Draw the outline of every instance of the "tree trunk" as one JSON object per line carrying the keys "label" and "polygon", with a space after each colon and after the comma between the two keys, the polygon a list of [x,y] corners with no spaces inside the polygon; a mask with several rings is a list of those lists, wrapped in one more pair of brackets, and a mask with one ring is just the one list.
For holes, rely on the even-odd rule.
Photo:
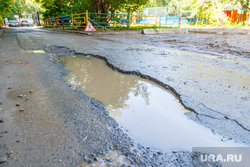
{"label": "tree trunk", "polygon": [[247,0],[245,4],[242,0],[241,3],[241,7],[242,7],[244,11],[243,12],[243,23],[244,25],[247,18],[247,10],[249,10],[249,6],[250,0]]}
{"label": "tree trunk", "polygon": [[214,0],[212,0],[212,4],[215,16],[218,24],[221,25],[219,20],[218,17],[215,7]]}

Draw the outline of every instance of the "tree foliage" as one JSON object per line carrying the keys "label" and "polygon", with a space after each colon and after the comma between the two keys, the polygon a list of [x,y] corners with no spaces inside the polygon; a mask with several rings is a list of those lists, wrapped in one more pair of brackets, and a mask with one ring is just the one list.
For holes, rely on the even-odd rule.
{"label": "tree foliage", "polygon": [[[216,22],[219,24],[223,24],[224,20],[222,11],[223,7],[243,7],[249,9],[250,5],[250,0],[14,0],[14,4],[11,0],[0,0],[0,14],[2,18],[8,14],[9,17],[16,15],[20,16],[25,13],[31,13],[37,11],[41,11],[42,7],[44,10],[44,17],[51,17],[64,15],[68,15],[72,13],[82,13],[87,10],[91,12],[100,13],[109,13],[126,12],[126,13],[138,11],[142,8],[149,7],[168,7],[168,15],[180,15],[180,12],[184,10],[188,10],[192,11],[190,17],[194,17],[209,20],[211,23]],[[247,14],[244,12],[244,16]]]}
{"label": "tree foliage", "polygon": [[14,19],[14,15],[18,15],[19,17],[19,18],[25,15],[26,14],[30,14],[37,11],[41,11],[40,6],[40,5],[36,3],[31,0],[16,0],[14,1],[10,0],[10,9],[6,14],[9,20],[10,19]]}
{"label": "tree foliage", "polygon": [[39,2],[46,11],[44,13],[44,17],[65,15],[73,13],[82,13],[89,9],[90,12],[101,13],[110,13],[108,12],[114,13],[118,11],[122,11],[131,12],[138,10],[141,6],[145,5],[149,0],[36,0],[36,2]]}
{"label": "tree foliage", "polygon": [[[146,7],[167,7],[168,9],[168,14],[171,15],[180,15],[180,12],[183,11],[187,10],[191,11],[190,17],[199,18],[203,20],[209,21],[211,23],[224,24],[228,22],[228,18],[223,14],[223,8],[226,7],[231,7],[235,8],[240,7],[249,9],[250,5],[250,0],[149,0],[149,1],[146,5]],[[246,19],[246,10],[243,17]]]}
{"label": "tree foliage", "polygon": [[12,6],[11,3],[12,5],[12,0],[0,0],[0,21],[2,21],[4,16],[5,18],[10,11]]}

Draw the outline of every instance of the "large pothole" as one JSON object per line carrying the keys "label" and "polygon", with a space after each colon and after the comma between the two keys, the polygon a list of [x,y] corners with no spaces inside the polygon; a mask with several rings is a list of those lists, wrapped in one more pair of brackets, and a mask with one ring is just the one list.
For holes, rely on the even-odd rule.
{"label": "large pothole", "polygon": [[153,149],[169,152],[175,150],[184,150],[191,151],[193,147],[211,147],[234,146],[240,146],[232,141],[222,141],[222,136],[214,135],[210,130],[187,118],[185,115],[189,110],[185,109],[176,97],[175,94],[167,90],[151,81],[132,75],[123,74],[115,71],[108,67],[103,60],[97,59],[89,56],[85,57],[72,55],[74,56],[60,56],[59,61],[69,72],[68,76],[65,77],[66,82],[73,88],[84,92],[84,94],[101,102],[105,105],[108,112],[119,124],[122,129],[136,142]]}

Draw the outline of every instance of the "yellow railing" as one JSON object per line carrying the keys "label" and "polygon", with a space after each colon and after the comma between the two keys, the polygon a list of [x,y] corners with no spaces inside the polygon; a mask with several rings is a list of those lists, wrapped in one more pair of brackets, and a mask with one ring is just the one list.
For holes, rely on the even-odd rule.
{"label": "yellow railing", "polygon": [[147,16],[133,15],[129,17],[129,20],[130,26],[134,27],[132,26],[159,26],[160,24],[160,17],[158,16]]}
{"label": "yellow railing", "polygon": [[82,27],[86,27],[87,21],[88,23],[88,11],[86,11],[86,13],[71,14],[72,18],[72,26],[75,27],[81,28]]}

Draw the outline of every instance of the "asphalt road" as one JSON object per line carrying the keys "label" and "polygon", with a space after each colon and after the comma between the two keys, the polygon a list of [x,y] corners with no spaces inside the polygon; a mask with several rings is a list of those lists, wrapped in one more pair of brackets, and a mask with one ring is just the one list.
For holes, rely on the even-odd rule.
{"label": "asphalt road", "polygon": [[[118,150],[119,154],[126,156],[126,163],[145,166],[147,165],[158,166],[171,163],[180,166],[190,165],[190,154],[181,151],[175,154],[164,157],[139,146],[134,147],[132,140],[118,128],[117,123],[109,117],[102,104],[86,96],[81,92],[75,91],[63,82],[63,77],[68,73],[59,65],[54,60],[58,54],[90,54],[105,57],[109,63],[124,71],[135,71],[149,76],[170,86],[180,95],[180,99],[185,106],[194,111],[185,115],[193,120],[210,129],[216,134],[224,136],[224,140],[232,140],[250,146],[250,105],[249,101],[250,95],[250,60],[249,36],[237,35],[189,34],[143,35],[132,35],[86,36],[69,33],[55,32],[33,28],[11,28],[4,33],[0,42],[0,54],[1,72],[0,81],[1,109],[0,119],[2,119],[0,139],[1,149],[0,157],[8,157],[7,162],[2,164],[8,166],[14,166],[18,163],[22,166],[41,164],[45,166],[77,166],[81,161],[82,155],[88,155],[92,153],[99,155],[104,155],[111,150]],[[136,149],[137,153],[130,154],[132,149]],[[31,50],[40,50],[33,54]],[[180,157],[177,161],[175,157]],[[20,112],[21,107],[24,111]],[[20,95],[27,97],[18,97]]]}

